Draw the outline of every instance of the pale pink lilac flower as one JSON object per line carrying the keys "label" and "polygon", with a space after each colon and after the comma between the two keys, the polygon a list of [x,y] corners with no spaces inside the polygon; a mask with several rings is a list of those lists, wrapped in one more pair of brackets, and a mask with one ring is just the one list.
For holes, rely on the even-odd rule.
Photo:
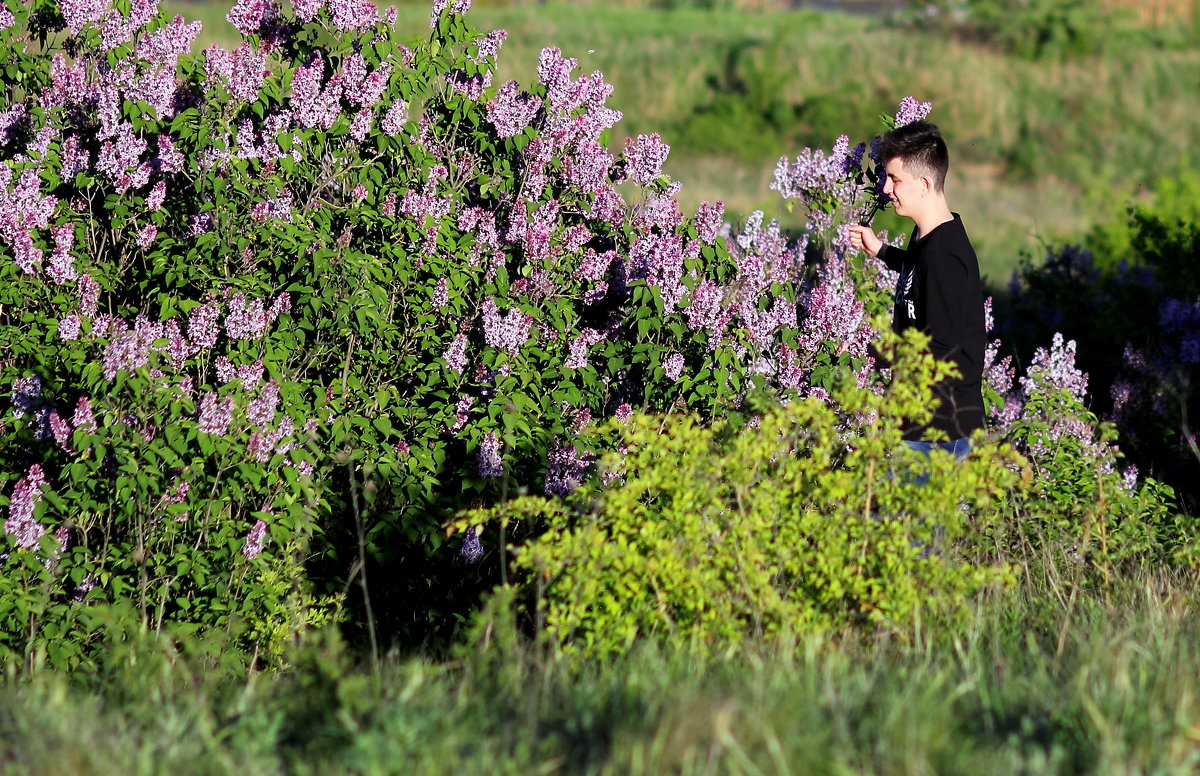
{"label": "pale pink lilac flower", "polygon": [[497,29],[491,31],[484,36],[476,39],[477,51],[477,56],[475,59],[476,63],[486,59],[495,59],[502,45],[507,38],[508,34],[506,30],[502,29]]}
{"label": "pale pink lilac flower", "polygon": [[712,243],[719,233],[723,223],[724,205],[720,200],[715,203],[702,202],[698,209],[694,222],[698,238],[705,243]]}
{"label": "pale pink lilac flower", "polygon": [[179,479],[162,495],[161,499],[165,504],[172,505],[183,503],[186,501],[191,487],[190,482],[184,479]]}
{"label": "pale pink lilac flower", "polygon": [[273,0],[237,0],[226,16],[226,20],[244,36],[255,34],[264,23],[270,21],[278,13]]}
{"label": "pale pink lilac flower", "polygon": [[264,384],[258,396],[247,405],[246,415],[249,422],[261,428],[266,428],[276,417],[280,401],[279,383],[272,379]]}
{"label": "pale pink lilac flower", "polygon": [[75,241],[74,224],[68,223],[50,228],[55,246],[46,271],[47,276],[57,285],[62,285],[77,278],[77,273],[74,267],[74,257],[72,253]]}
{"label": "pale pink lilac flower", "polygon": [[59,10],[70,31],[74,34],[81,32],[85,26],[102,18],[110,6],[108,0],[60,0],[58,4]]}
{"label": "pale pink lilac flower", "polygon": [[156,237],[158,232],[157,228],[154,224],[150,223],[140,229],[135,235],[134,240],[138,247],[145,249],[151,245]]}
{"label": "pale pink lilac flower", "polygon": [[90,164],[90,153],[86,148],[82,148],[79,136],[71,135],[64,140],[60,153],[61,171],[62,178],[69,182],[74,181],[77,175],[88,171]]}
{"label": "pale pink lilac flower", "polygon": [[335,28],[342,31],[362,30],[373,25],[379,20],[376,6],[367,0],[327,0],[326,5]]}
{"label": "pale pink lilac flower", "polygon": [[467,394],[462,394],[455,406],[455,421],[449,428],[450,433],[457,433],[464,427],[469,418],[471,408],[475,402],[475,397]]}
{"label": "pale pink lilac flower", "polygon": [[72,452],[70,444],[72,432],[72,428],[69,421],[62,417],[56,410],[52,410],[49,415],[48,419],[48,423],[51,433],[58,444],[63,451],[68,453]]}
{"label": "pale pink lilac flower", "polygon": [[311,22],[325,5],[325,0],[293,0],[292,5],[297,18],[304,22]]}
{"label": "pale pink lilac flower", "polygon": [[1074,340],[1064,342],[1062,333],[1055,333],[1050,350],[1038,348],[1035,353],[1026,377],[1020,378],[1021,388],[1028,397],[1041,390],[1064,390],[1071,399],[1081,404],[1085,401],[1088,376],[1075,367],[1075,359],[1076,345]]}
{"label": "pale pink lilac flower", "polygon": [[582,369],[588,367],[588,348],[604,339],[604,333],[593,328],[584,328],[579,336],[570,341],[568,355],[563,364],[564,368],[571,370]]}

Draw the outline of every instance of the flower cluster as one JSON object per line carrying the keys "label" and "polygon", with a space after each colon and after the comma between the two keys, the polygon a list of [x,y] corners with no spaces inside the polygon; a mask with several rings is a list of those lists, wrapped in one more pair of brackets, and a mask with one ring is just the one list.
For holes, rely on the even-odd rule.
{"label": "flower cluster", "polygon": [[545,494],[564,496],[569,495],[581,485],[594,461],[594,455],[590,453],[579,453],[571,442],[553,444],[549,451],[547,459],[548,464],[544,485]]}
{"label": "flower cluster", "polygon": [[907,96],[901,100],[898,110],[893,119],[893,125],[897,128],[925,119],[932,110],[932,104],[928,102],[920,102],[911,96]]}
{"label": "flower cluster", "polygon": [[9,516],[5,524],[5,533],[14,536],[17,547],[25,549],[31,549],[37,546],[46,529],[36,521],[35,514],[36,505],[42,500],[42,489],[46,482],[42,467],[38,464],[33,464],[28,470],[25,476],[18,480],[9,501]]}
{"label": "flower cluster", "polygon": [[514,308],[502,317],[494,297],[489,296],[485,299],[483,307],[483,324],[484,340],[488,346],[502,350],[512,355],[516,355],[528,340],[534,317]]}
{"label": "flower cluster", "polygon": [[863,142],[851,149],[848,136],[840,136],[828,154],[820,150],[804,148],[791,163],[785,155],[779,159],[770,188],[786,199],[796,199],[814,211],[829,213],[829,209],[841,206],[848,211],[862,210],[865,190],[859,180],[865,147]]}
{"label": "flower cluster", "polygon": [[649,135],[639,134],[636,138],[626,138],[624,150],[624,159],[628,178],[635,184],[643,187],[648,186],[662,174],[662,168],[671,147],[663,142],[657,132]]}
{"label": "flower cluster", "polygon": [[490,431],[485,434],[480,446],[477,458],[477,468],[480,475],[485,477],[498,478],[504,476],[504,466],[500,451],[501,445],[498,436]]}

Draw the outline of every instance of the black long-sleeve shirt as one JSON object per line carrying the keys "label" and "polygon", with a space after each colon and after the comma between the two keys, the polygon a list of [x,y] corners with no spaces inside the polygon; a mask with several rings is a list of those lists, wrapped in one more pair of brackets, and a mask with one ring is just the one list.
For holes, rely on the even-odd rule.
{"label": "black long-sleeve shirt", "polygon": [[921,440],[931,428],[945,432],[951,440],[969,436],[974,430],[985,427],[981,386],[986,333],[982,291],[977,258],[958,213],[953,218],[911,242],[907,249],[886,246],[878,256],[891,269],[900,273],[896,289],[893,328],[898,334],[914,326],[931,336],[930,348],[935,358],[953,363],[961,374],[961,378],[950,378],[935,386],[934,395],[939,402],[932,421],[926,426],[914,425],[905,430],[905,440]]}

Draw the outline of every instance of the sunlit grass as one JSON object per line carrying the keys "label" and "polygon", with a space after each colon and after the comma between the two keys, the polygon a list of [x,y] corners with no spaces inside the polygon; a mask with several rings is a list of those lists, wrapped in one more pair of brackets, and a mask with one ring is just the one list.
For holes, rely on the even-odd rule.
{"label": "sunlit grass", "polygon": [[1133,773],[1188,774],[1200,767],[1200,601],[1192,574],[1127,569],[1101,587],[1081,569],[1041,569],[1027,565],[1018,588],[980,599],[971,618],[949,630],[874,638],[854,630],[757,645],[708,662],[643,643],[613,661],[574,666],[514,641],[502,627],[449,662],[390,658],[375,667],[353,660],[336,640],[318,640],[297,654],[294,666],[285,672],[248,672],[216,645],[169,644],[132,633],[113,640],[103,667],[75,678],[41,671],[9,678],[0,694],[0,774],[534,774],[987,774]]}

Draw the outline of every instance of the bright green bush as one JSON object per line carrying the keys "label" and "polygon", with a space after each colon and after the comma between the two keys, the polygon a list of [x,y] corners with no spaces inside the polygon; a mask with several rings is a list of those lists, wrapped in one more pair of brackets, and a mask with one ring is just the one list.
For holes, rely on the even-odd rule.
{"label": "bright green bush", "polygon": [[1001,498],[1017,486],[1022,460],[1009,448],[980,440],[977,450],[962,464],[939,452],[930,459],[910,452],[901,441],[903,418],[928,418],[929,387],[949,369],[926,355],[920,336],[894,344],[892,381],[874,391],[849,380],[836,393],[839,404],[862,422],[849,423],[816,398],[766,408],[750,429],[718,420],[707,426],[688,416],[639,416],[620,428],[623,453],[605,460],[611,487],[597,482],[564,499],[523,497],[485,512],[466,515],[455,526],[460,530],[478,521],[486,533],[536,531],[537,535],[516,548],[514,566],[530,612],[545,639],[571,654],[592,658],[620,651],[641,638],[661,639],[705,651],[720,651],[743,640],[855,624],[884,629],[908,629],[916,622],[956,616],[979,589],[1006,579],[1005,566],[973,562],[976,549],[959,540],[985,531],[1000,513]]}

